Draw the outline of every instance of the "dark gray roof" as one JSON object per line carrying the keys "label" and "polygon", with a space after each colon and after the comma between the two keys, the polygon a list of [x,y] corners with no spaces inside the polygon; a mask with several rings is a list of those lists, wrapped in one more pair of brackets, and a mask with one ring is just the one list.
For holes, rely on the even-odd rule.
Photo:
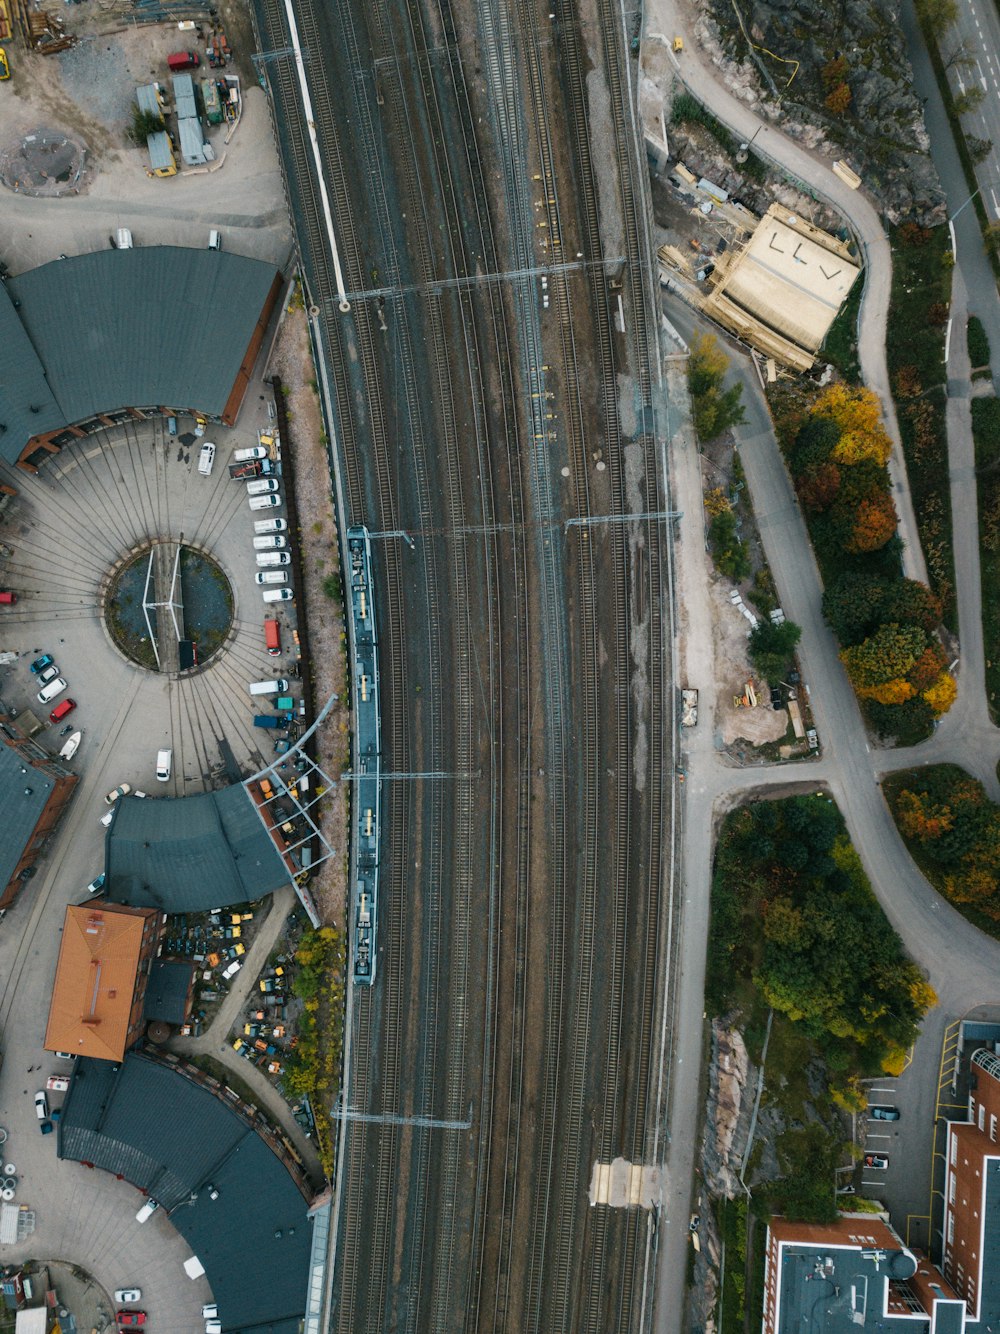
{"label": "dark gray roof", "polygon": [[11,746],[7,744],[0,732],[0,791],[3,795],[3,835],[0,839],[0,891],[8,884],[29,841],[54,787],[54,780],[30,764]]}
{"label": "dark gray roof", "polygon": [[155,959],[150,970],[144,1001],[144,1018],[176,1025],[183,1024],[187,1017],[187,1001],[193,978],[194,964],[186,960],[166,959]]}
{"label": "dark gray roof", "polygon": [[44,368],[22,325],[19,312],[14,308],[7,284],[0,284],[0,346],[3,350],[0,362],[0,456],[11,462],[17,459],[24,444],[34,434],[56,429],[66,422],[45,378]]}
{"label": "dark gray roof", "polygon": [[[211,416],[221,416],[278,270],[272,265],[225,251],[167,246],[140,247],[121,250],[106,249],[46,264],[7,281],[7,296],[0,300],[0,329],[5,363],[0,372],[0,417],[9,427],[0,437],[0,449],[12,462],[32,435],[127,406],[170,406],[197,409]],[[34,361],[6,323],[19,319],[36,355]],[[37,415],[29,413],[44,374],[50,390]],[[18,299],[22,307],[14,312],[7,297]],[[21,383],[20,374],[27,374],[30,394]]]}
{"label": "dark gray roof", "polygon": [[117,812],[106,839],[106,896],[114,902],[156,907],[168,913],[191,912],[255,900],[289,882],[288,871],[245,789],[238,784],[222,790],[182,798],[140,799],[128,796],[117,803]]}
{"label": "dark gray roof", "polygon": [[[58,1157],[87,1163],[122,1176],[158,1201],[205,1268],[225,1331],[261,1334],[298,1334],[306,1302],[311,1233],[306,1200],[287,1168],[264,1140],[221,1097],[171,1067],[142,1053],[129,1053],[119,1067],[104,1061],[78,1059],[59,1125]],[[211,1201],[206,1187],[212,1184],[220,1197]]]}

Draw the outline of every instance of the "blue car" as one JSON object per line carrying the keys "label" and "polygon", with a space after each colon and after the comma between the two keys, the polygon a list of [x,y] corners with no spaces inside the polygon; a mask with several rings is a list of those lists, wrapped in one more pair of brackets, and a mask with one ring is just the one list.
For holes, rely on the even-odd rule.
{"label": "blue car", "polygon": [[40,657],[33,662],[30,667],[30,672],[36,675],[40,674],[47,668],[54,665],[54,660],[51,655],[45,654]]}

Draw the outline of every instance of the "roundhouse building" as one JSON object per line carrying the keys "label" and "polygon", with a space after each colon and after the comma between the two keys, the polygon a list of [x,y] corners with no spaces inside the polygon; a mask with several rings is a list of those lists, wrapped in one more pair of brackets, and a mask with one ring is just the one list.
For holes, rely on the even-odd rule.
{"label": "roundhouse building", "polygon": [[84,435],[133,418],[187,411],[231,426],[235,422],[271,317],[279,302],[284,280],[273,265],[224,251],[164,246],[99,251],[50,262],[0,285],[0,343],[5,351],[0,367],[0,457],[34,472],[45,457]]}

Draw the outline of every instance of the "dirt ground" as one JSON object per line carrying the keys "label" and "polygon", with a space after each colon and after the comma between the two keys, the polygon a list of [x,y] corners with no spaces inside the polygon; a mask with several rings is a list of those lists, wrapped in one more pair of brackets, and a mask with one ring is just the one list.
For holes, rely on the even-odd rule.
{"label": "dirt ground", "polygon": [[[296,496],[301,528],[306,605],[318,709],[335,693],[341,697],[329,713],[318,740],[318,759],[325,773],[333,779],[350,768],[350,711],[345,689],[346,645],[342,602],[324,592],[324,580],[341,571],[326,445],[305,316],[299,296],[293,296],[266,372],[280,377],[285,390],[296,472]],[[344,784],[334,783],[322,805],[322,829],[339,854],[323,862],[310,886],[323,922],[344,926],[346,914],[349,805]]]}
{"label": "dirt ground", "polygon": [[[787,710],[773,710],[770,704],[769,687],[757,678],[750,667],[747,655],[747,641],[750,625],[739,609],[730,602],[730,591],[734,586],[728,579],[716,578],[710,589],[712,605],[713,635],[716,661],[717,711],[716,727],[725,745],[730,745],[741,738],[755,745],[781,740],[785,735],[789,722]],[[735,707],[734,700],[745,695],[748,680],[752,680],[759,701],[755,708]]]}

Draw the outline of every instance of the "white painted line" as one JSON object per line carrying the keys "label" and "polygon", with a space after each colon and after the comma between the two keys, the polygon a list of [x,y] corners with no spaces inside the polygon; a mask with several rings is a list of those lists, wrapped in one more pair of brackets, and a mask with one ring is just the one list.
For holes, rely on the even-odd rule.
{"label": "white painted line", "polygon": [[888,1139],[892,1137],[887,1133],[878,1133],[868,1132],[866,1139]]}
{"label": "white painted line", "polygon": [[870,1090],[871,1093],[888,1094],[895,1094],[895,1086],[887,1087],[877,1087],[873,1086]]}
{"label": "white painted line", "polygon": [[997,197],[991,186],[990,188],[990,193],[992,198],[994,210],[995,213],[1000,213],[1000,204],[998,204]]}
{"label": "white painted line", "polygon": [[350,306],[346,299],[345,286],[336,240],[332,216],[315,126],[313,109],[307,85],[297,27],[293,10],[292,0],[285,0],[286,14],[303,105],[303,112],[307,123],[331,250],[338,291],[338,298],[341,311],[349,310]]}
{"label": "white painted line", "polygon": [[980,80],[984,93],[988,91],[986,78],[981,75]]}

